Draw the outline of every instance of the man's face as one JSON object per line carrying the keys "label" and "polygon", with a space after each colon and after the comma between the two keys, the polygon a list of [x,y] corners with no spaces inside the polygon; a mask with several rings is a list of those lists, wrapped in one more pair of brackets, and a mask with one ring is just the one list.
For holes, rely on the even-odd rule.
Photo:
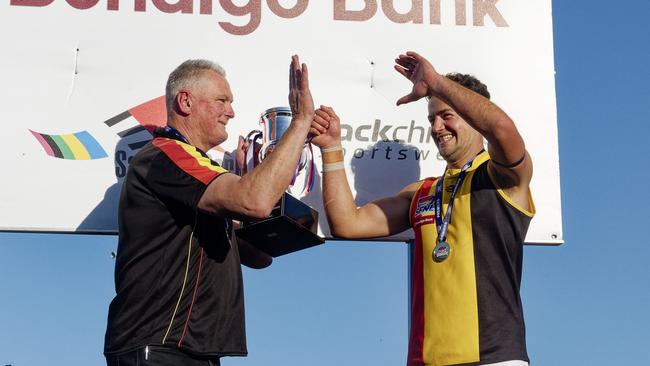
{"label": "man's face", "polygon": [[227,138],[226,126],[229,120],[234,117],[234,111],[232,107],[233,97],[227,80],[222,76],[213,71],[205,71],[195,84],[190,93],[192,127],[197,130],[203,145],[209,149],[214,147],[224,142]]}
{"label": "man's face", "polygon": [[432,97],[428,104],[428,118],[432,128],[431,133],[435,143],[442,157],[449,163],[457,163],[464,164],[468,154],[471,154],[477,143],[482,145],[482,136],[475,130],[448,105],[438,98]]}

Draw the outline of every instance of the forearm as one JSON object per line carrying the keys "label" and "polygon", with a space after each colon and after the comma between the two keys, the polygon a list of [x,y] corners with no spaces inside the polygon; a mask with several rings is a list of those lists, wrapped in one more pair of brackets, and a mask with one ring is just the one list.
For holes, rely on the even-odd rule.
{"label": "forearm", "polygon": [[488,140],[494,157],[506,163],[520,159],[524,152],[524,143],[513,121],[503,110],[486,98],[441,75],[428,78],[427,83],[430,87],[430,93],[432,97],[439,98],[452,107],[463,119]]}
{"label": "forearm", "polygon": [[366,220],[362,220],[363,214],[362,209],[357,207],[353,197],[344,167],[344,160],[342,148],[340,143],[333,147],[322,149],[323,173],[323,202],[331,233],[335,236],[346,238],[362,238],[373,236],[374,233],[370,233],[364,229]]}
{"label": "forearm", "polygon": [[242,177],[237,188],[238,193],[245,195],[247,200],[254,202],[256,206],[263,207],[270,210],[277,202],[290,184],[294,174],[302,152],[309,128],[309,122],[302,119],[294,119],[272,152],[268,154],[262,162],[254,169]]}
{"label": "forearm", "polygon": [[323,172],[323,202],[325,211],[332,235],[341,237],[350,238],[352,234],[351,232],[354,227],[354,223],[357,222],[357,207],[352,194],[346,174],[344,169],[327,172]]}

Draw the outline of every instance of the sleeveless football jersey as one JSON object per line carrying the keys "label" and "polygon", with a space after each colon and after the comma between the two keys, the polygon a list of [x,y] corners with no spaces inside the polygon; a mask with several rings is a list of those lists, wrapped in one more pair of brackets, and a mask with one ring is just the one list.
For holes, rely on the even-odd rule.
{"label": "sleeveless football jersey", "polygon": [[[488,171],[489,154],[483,151],[473,162],[455,197],[451,221],[447,234],[451,249],[449,257],[441,262],[435,262],[431,256],[438,238],[436,226],[434,201],[436,178],[426,178],[412,199],[410,210],[410,221],[415,233],[415,251],[413,259],[411,324],[408,365],[446,365],[492,363],[510,360],[528,360],[525,341],[525,328],[519,291],[522,271],[523,244],[530,221],[534,213],[534,204],[529,196],[529,210],[520,207],[495,186]],[[447,169],[443,180],[442,215],[444,216],[460,169]]]}

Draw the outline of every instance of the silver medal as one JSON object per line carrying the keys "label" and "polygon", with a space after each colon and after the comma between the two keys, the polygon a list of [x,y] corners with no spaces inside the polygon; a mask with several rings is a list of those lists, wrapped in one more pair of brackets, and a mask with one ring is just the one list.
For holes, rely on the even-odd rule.
{"label": "silver medal", "polygon": [[433,251],[432,256],[434,262],[441,262],[445,260],[449,257],[451,251],[451,247],[450,246],[447,242],[443,241],[439,242],[438,242]]}

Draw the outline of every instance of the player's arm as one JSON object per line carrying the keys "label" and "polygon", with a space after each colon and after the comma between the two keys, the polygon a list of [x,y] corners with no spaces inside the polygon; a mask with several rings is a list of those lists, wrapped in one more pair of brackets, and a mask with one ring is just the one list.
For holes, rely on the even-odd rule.
{"label": "player's arm", "polygon": [[312,125],[312,132],[315,136],[312,142],[321,148],[323,163],[323,201],[326,214],[332,235],[339,237],[350,239],[371,238],[387,236],[401,232],[409,228],[409,222],[408,215],[411,199],[418,187],[417,183],[409,185],[396,195],[377,200],[360,207],[356,206],[343,165],[343,155],[340,137],[340,120],[331,107],[322,106],[316,111]]}
{"label": "player's arm", "polygon": [[407,78],[413,83],[412,92],[398,100],[398,105],[417,100],[425,96],[431,96],[439,98],[452,107],[456,112],[488,141],[488,149],[491,159],[489,167],[498,187],[503,189],[515,202],[528,209],[529,185],[532,175],[532,161],[525,148],[524,142],[511,118],[495,104],[486,98],[437,73],[433,67],[425,58],[414,52],[408,52],[396,59],[395,69]]}
{"label": "player's arm", "polygon": [[267,217],[289,185],[291,181],[313,118],[314,110],[313,102],[309,87],[307,66],[299,63],[298,56],[293,56],[290,68],[290,83],[289,102],[293,116],[291,124],[272,153],[266,158],[254,169],[242,177],[232,174],[224,174],[211,182],[202,196],[198,205],[200,209],[222,216],[237,218],[243,217],[262,218]]}

